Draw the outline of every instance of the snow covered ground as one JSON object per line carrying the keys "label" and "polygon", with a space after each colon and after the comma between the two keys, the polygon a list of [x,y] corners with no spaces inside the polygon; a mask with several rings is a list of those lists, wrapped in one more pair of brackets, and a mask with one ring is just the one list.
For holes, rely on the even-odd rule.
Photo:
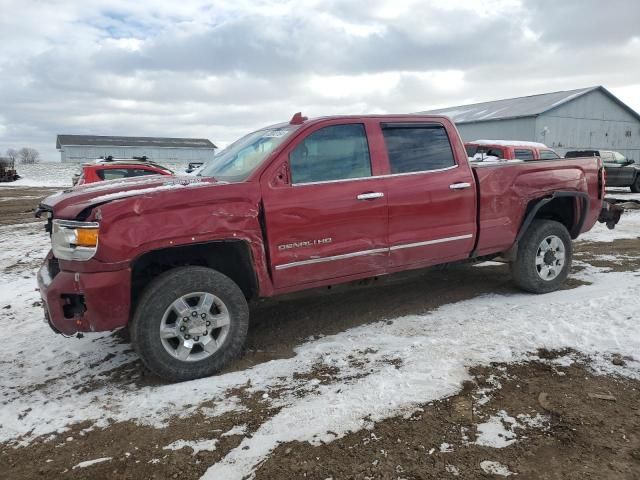
{"label": "snow covered ground", "polygon": [[[75,174],[80,172],[80,165],[73,163],[47,162],[33,165],[17,165],[16,168],[18,173],[22,178],[14,182],[6,183],[0,183],[0,190],[15,187],[70,187],[72,183],[72,178]],[[169,168],[178,174],[185,174],[186,162],[164,162],[163,165]]]}
{"label": "snow covered ground", "polygon": [[[634,239],[640,237],[640,209],[638,210],[631,210],[625,211],[620,221],[614,230],[609,230],[604,224],[598,223],[589,231],[579,236],[577,241],[605,242],[609,242],[615,239]],[[640,198],[640,194],[636,195]]]}
{"label": "snow covered ground", "polygon": [[[636,299],[640,290],[640,274],[636,271],[615,271],[589,266],[573,276],[588,284],[540,296],[516,293],[504,295],[490,293],[465,301],[449,304],[427,314],[406,316],[353,328],[336,334],[310,340],[296,348],[294,357],[259,364],[249,369],[176,385],[137,385],[132,382],[113,382],[108,374],[137,360],[130,347],[111,334],[88,334],[80,339],[57,336],[45,325],[33,274],[49,246],[41,224],[0,226],[0,329],[11,334],[11,341],[0,342],[0,441],[27,445],[39,436],[66,432],[70,425],[89,420],[96,428],[126,420],[159,427],[176,415],[188,417],[198,413],[210,418],[246,408],[230,390],[259,395],[281,409],[207,471],[203,478],[241,479],[250,474],[280,443],[291,441],[328,442],[351,431],[370,427],[373,422],[411,410],[417,405],[455,394],[469,376],[468,367],[495,362],[513,362],[535,358],[540,347],[552,350],[569,347],[591,357],[596,371],[640,378],[640,302]],[[598,224],[583,240],[599,242],[640,237],[640,211],[626,212],[616,231]],[[307,376],[320,366],[337,370],[336,380],[327,384]],[[200,449],[215,449],[219,437],[166,445],[168,449],[194,445]],[[623,366],[614,366],[609,359],[615,354],[633,358]],[[493,428],[489,419],[485,429],[488,443]],[[238,424],[233,431],[243,436],[245,426]],[[90,468],[91,462],[75,468]],[[351,361],[356,352],[359,362]]]}

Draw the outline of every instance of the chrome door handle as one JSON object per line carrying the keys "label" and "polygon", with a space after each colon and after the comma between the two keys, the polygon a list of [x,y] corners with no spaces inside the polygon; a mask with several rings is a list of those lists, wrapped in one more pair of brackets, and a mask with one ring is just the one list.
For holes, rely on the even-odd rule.
{"label": "chrome door handle", "polygon": [[459,190],[469,188],[471,187],[471,184],[467,182],[458,182],[460,183],[455,183],[450,185],[449,188],[453,190]]}
{"label": "chrome door handle", "polygon": [[358,195],[356,198],[359,200],[370,200],[384,197],[384,193],[380,192],[366,192],[368,193],[363,193]]}

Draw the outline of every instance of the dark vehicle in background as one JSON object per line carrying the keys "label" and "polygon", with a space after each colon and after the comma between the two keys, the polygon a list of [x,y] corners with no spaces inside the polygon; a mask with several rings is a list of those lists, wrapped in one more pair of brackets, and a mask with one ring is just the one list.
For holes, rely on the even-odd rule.
{"label": "dark vehicle in background", "polygon": [[0,157],[0,182],[11,182],[19,179],[20,177],[15,169],[15,161],[9,158]]}
{"label": "dark vehicle in background", "polygon": [[556,152],[548,147],[544,144],[536,142],[519,141],[497,140],[477,140],[465,143],[465,147],[468,157],[478,161],[522,160],[523,161],[550,160],[562,158]]}
{"label": "dark vehicle in background", "polygon": [[173,171],[160,165],[146,160],[146,157],[130,159],[114,159],[112,156],[105,159],[100,159],[93,163],[83,164],[81,172],[73,177],[72,182],[74,186],[79,185],[103,181],[152,175],[173,175]]}
{"label": "dark vehicle in background", "polygon": [[608,187],[630,187],[631,191],[635,193],[640,193],[640,165],[636,164],[633,159],[628,159],[623,155],[617,151],[603,150],[575,150],[566,152],[565,158],[571,158],[595,156],[600,157],[603,163],[606,174],[606,183]]}

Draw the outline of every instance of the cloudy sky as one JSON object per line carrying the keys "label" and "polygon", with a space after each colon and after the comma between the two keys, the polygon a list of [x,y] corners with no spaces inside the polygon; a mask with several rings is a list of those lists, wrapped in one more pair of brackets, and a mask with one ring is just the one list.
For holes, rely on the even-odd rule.
{"label": "cloudy sky", "polygon": [[205,137],[223,144],[254,128],[284,120],[299,110],[310,116],[352,113],[409,112],[479,101],[603,84],[633,108],[640,112],[640,2],[633,0],[490,0],[473,2],[469,0],[179,0],[0,0],[0,153],[10,147],[35,146],[46,160],[58,160],[54,139],[57,133]]}

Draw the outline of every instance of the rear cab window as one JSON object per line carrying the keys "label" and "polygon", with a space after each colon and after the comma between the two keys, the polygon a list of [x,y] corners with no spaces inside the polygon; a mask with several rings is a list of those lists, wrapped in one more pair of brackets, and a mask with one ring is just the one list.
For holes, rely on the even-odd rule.
{"label": "rear cab window", "polygon": [[540,159],[543,160],[559,159],[560,157],[556,152],[552,150],[547,149],[545,150],[541,150],[539,151]]}
{"label": "rear cab window", "polygon": [[505,159],[505,152],[503,148],[492,146],[482,145],[473,146],[473,149],[469,148],[472,146],[467,147],[467,152],[468,156],[472,158],[476,161],[491,160],[501,160]]}
{"label": "rear cab window", "polygon": [[116,179],[136,177],[148,175],[157,175],[157,172],[145,169],[135,168],[110,168],[108,169],[100,169],[96,171],[97,176],[102,180],[111,180]]}
{"label": "rear cab window", "polygon": [[289,155],[289,162],[292,184],[300,184],[371,177],[372,171],[369,148],[364,124],[355,123],[329,126],[318,129],[305,138]]}
{"label": "rear cab window", "polygon": [[534,155],[532,150],[528,149],[515,149],[514,152],[515,159],[526,161],[529,161],[534,160]]}
{"label": "rear cab window", "polygon": [[450,141],[444,126],[437,124],[418,124],[384,123],[381,126],[388,154],[391,174],[398,174],[440,170],[455,167],[456,164]]}
{"label": "rear cab window", "polygon": [[600,151],[600,156],[603,162],[605,162],[614,163],[614,157],[613,152],[609,151]]}

